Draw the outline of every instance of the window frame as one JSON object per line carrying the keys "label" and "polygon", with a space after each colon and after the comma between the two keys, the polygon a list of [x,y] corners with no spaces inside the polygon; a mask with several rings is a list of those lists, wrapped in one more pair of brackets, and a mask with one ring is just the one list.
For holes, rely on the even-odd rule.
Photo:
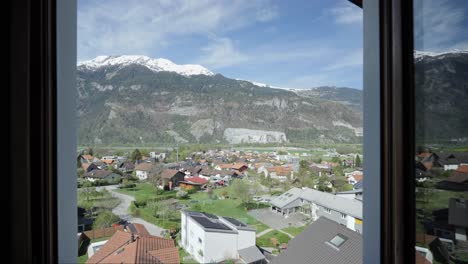
{"label": "window frame", "polygon": [[[76,179],[68,173],[75,169],[76,133],[74,129],[76,48],[76,0],[59,1],[55,0],[36,1],[30,0],[16,0],[9,4],[10,37],[9,110],[10,160],[14,177],[10,180],[10,220],[13,224],[10,237],[14,237],[11,253],[16,262],[27,263],[35,261],[41,263],[76,262]],[[366,160],[365,175],[380,175],[380,177],[364,177],[365,197],[363,242],[364,246],[364,263],[406,263],[414,258],[414,204],[405,201],[414,201],[413,163],[414,143],[414,97],[412,59],[413,54],[412,1],[396,0],[365,1],[349,0],[364,7],[364,153]]]}

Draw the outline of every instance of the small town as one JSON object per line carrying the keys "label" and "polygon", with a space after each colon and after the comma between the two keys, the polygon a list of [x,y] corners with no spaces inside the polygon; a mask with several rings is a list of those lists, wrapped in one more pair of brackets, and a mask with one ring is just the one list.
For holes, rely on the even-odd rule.
{"label": "small town", "polygon": [[[142,263],[147,259],[155,258],[165,263],[285,263],[306,262],[310,258],[336,259],[337,264],[343,258],[349,263],[362,263],[363,205],[363,157],[351,148],[323,149],[318,148],[308,152],[298,148],[253,150],[217,149],[192,150],[197,147],[188,147],[183,149],[169,149],[162,151],[133,150],[127,155],[99,155],[92,148],[82,149],[78,155],[78,221],[79,259],[81,263],[107,263],[117,259],[134,259]],[[466,204],[466,194],[454,195],[450,191],[441,197],[439,205],[449,207],[421,209],[418,217],[417,256],[428,263],[436,263],[436,259],[449,258],[456,245],[467,245],[466,207],[456,206]],[[451,190],[465,188],[468,178],[468,161],[466,153],[448,154],[424,150],[417,154],[416,180],[421,189],[417,202],[422,204],[439,189]],[[438,220],[432,220],[431,213],[437,214]],[[445,211],[446,221],[441,220]],[[304,249],[303,244],[312,246]]]}

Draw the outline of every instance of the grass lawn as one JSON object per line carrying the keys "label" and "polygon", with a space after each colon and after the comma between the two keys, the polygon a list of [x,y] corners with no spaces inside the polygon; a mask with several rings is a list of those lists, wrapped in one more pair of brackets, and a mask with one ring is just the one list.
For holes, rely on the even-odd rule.
{"label": "grass lawn", "polygon": [[97,207],[105,209],[111,209],[115,207],[120,203],[119,199],[112,197],[111,193],[107,191],[102,191],[98,192],[90,188],[89,190],[80,189],[78,192],[78,206],[85,208]]}
{"label": "grass lawn", "polygon": [[149,183],[137,183],[135,187],[134,188],[116,189],[115,191],[135,197],[136,200],[145,200],[153,198],[160,196],[168,195],[174,193],[174,191],[167,191],[162,194],[158,194],[154,186]]}
{"label": "grass lawn", "polygon": [[308,225],[304,225],[306,226],[296,227],[290,227],[282,229],[284,231],[294,236],[294,237],[298,235],[300,233],[305,229],[306,229]]}
{"label": "grass lawn", "polygon": [[[194,194],[190,195],[190,199],[186,200],[181,200],[181,203],[188,205],[192,205],[192,210],[205,212],[215,214],[221,216],[226,216],[235,218],[243,222],[256,228],[257,233],[258,233],[269,228],[268,226],[258,221],[247,213],[247,210],[241,206],[240,200],[234,199],[223,199],[213,200],[209,198],[207,193],[199,192]],[[219,197],[222,192],[227,191],[229,187],[224,188],[215,189],[213,193]],[[193,200],[199,201],[196,203],[192,203]],[[198,207],[193,205],[198,204]]]}
{"label": "grass lawn", "polygon": [[427,199],[427,203],[425,202],[421,199],[416,199],[416,207],[419,208],[423,208],[429,211],[435,209],[448,208],[449,204],[449,199],[452,198],[461,198],[468,199],[468,193],[464,192],[454,192],[435,189],[434,190],[434,191],[429,194],[428,195]]}
{"label": "grass lawn", "polygon": [[279,244],[286,243],[291,239],[289,236],[276,230],[273,230],[262,236],[256,239],[256,243],[258,246],[269,247],[274,247],[270,240],[274,237],[275,238],[278,240]]}

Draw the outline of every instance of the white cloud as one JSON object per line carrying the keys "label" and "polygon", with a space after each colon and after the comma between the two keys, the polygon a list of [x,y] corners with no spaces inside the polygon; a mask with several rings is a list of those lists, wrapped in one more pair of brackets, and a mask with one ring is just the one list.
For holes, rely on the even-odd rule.
{"label": "white cloud", "polygon": [[362,67],[363,63],[363,51],[362,49],[358,49],[356,50],[352,50],[348,51],[348,53],[343,56],[339,57],[337,56],[332,64],[330,64],[327,66],[323,68],[323,70],[328,71],[334,71],[352,67]]}
{"label": "white cloud", "polygon": [[79,1],[78,15],[78,56],[80,60],[88,59],[101,54],[148,54],[168,46],[174,37],[180,36],[220,34],[249,25],[253,23],[269,21],[275,18],[278,14],[276,7],[267,0],[261,1],[238,0],[234,1],[221,1],[199,0],[194,1],[174,0],[155,1],[151,0],[137,0],[133,1],[117,0],[83,1]]}
{"label": "white cloud", "polygon": [[348,1],[343,1],[343,3],[333,8],[326,11],[326,15],[332,15],[336,23],[341,24],[349,24],[362,23],[363,13],[362,9],[357,7],[352,4],[346,2]]}
{"label": "white cloud", "polygon": [[415,17],[414,21],[415,27],[415,48],[419,50],[430,51],[445,51],[449,50],[453,47],[464,46],[463,42],[468,42],[466,35],[466,30],[463,26],[464,14],[467,10],[462,6],[456,6],[457,1],[439,0],[417,0],[415,3]]}
{"label": "white cloud", "polygon": [[205,54],[200,60],[199,63],[209,68],[217,69],[244,63],[250,59],[248,55],[242,53],[235,48],[233,43],[231,39],[227,38],[221,38],[213,41],[213,43],[202,49]]}

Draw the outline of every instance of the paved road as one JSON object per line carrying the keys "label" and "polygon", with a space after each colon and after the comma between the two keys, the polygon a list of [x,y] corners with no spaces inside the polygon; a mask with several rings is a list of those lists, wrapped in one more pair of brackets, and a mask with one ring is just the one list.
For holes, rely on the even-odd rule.
{"label": "paved road", "polygon": [[100,187],[95,188],[98,190],[102,188],[109,190],[112,194],[112,196],[117,198],[122,202],[111,211],[122,219],[127,221],[131,223],[136,223],[143,224],[151,235],[158,236],[162,237],[161,233],[165,231],[164,229],[160,227],[146,221],[140,218],[136,218],[129,214],[128,209],[131,203],[136,199],[132,196],[120,193],[115,191],[117,189],[117,185],[112,185],[108,186]]}

